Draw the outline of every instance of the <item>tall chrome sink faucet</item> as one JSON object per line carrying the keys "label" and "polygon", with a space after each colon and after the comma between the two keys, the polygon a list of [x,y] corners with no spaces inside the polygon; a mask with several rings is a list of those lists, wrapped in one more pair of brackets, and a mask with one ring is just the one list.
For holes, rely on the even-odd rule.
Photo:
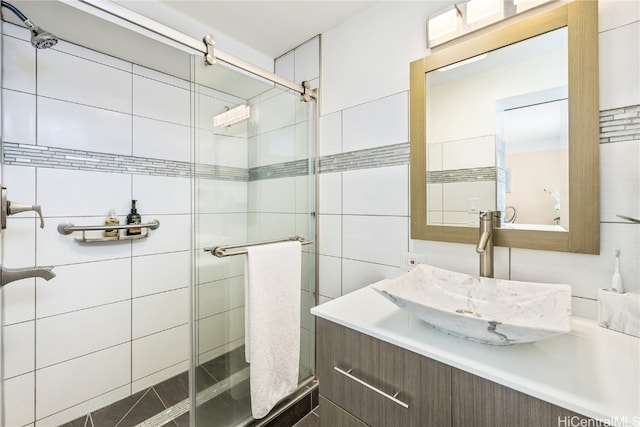
{"label": "tall chrome sink faucet", "polygon": [[480,224],[479,225],[479,241],[475,251],[480,254],[480,276],[494,278],[493,239],[493,233],[494,225],[499,228],[501,212],[499,211],[481,211],[479,215]]}

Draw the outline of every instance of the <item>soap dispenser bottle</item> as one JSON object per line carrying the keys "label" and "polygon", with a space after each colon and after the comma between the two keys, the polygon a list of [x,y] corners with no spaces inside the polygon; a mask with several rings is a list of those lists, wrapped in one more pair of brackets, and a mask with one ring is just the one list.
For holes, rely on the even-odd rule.
{"label": "soap dispenser bottle", "polygon": [[[120,220],[116,215],[115,209],[111,209],[108,216],[105,220],[105,225],[116,225],[116,226],[120,224]],[[104,237],[119,237],[119,230],[116,228],[109,229],[104,229]]]}
{"label": "soap dispenser bottle", "polygon": [[[141,216],[137,213],[136,204],[137,200],[132,200],[130,213],[127,216],[127,225],[136,224],[141,224]],[[141,235],[141,227],[132,227],[127,229],[127,235]]]}

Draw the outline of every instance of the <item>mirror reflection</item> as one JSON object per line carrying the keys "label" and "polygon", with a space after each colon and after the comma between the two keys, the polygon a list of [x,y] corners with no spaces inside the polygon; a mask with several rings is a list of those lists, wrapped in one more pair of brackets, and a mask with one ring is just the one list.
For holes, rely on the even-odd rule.
{"label": "mirror reflection", "polygon": [[426,73],[427,223],[433,225],[478,226],[478,212],[482,210],[498,210],[502,212],[503,228],[564,231],[569,229],[568,199],[568,50],[567,31],[566,27]]}

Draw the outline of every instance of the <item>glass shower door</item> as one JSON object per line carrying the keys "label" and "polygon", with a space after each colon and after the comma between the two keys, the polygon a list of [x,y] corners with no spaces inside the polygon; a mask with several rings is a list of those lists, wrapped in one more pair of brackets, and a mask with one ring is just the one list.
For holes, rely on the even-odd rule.
{"label": "glass shower door", "polygon": [[[194,58],[195,164],[194,195],[195,254],[193,305],[194,339],[193,370],[195,402],[195,425],[200,426],[226,426],[251,422],[250,366],[245,360],[245,333],[244,256],[215,257],[204,248],[301,236],[308,240],[315,240],[314,205],[315,198],[313,167],[315,127],[315,102],[302,102],[298,93],[221,64],[206,67],[200,58]],[[315,302],[315,278],[314,245],[303,246],[301,293],[301,330],[299,384],[314,376],[314,330],[309,310]],[[214,124],[219,121],[248,109],[249,116],[232,123]]]}

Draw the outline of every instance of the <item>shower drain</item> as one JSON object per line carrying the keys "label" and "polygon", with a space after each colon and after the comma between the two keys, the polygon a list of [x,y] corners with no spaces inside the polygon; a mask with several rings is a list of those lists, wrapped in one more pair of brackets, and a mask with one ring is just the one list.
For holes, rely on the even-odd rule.
{"label": "shower drain", "polygon": [[[214,398],[224,392],[228,390],[234,385],[246,380],[249,378],[249,366],[217,383],[198,393],[196,397],[196,407]],[[134,427],[160,427],[165,425],[182,415],[186,413],[190,410],[190,403],[188,398],[187,398],[137,425]]]}

